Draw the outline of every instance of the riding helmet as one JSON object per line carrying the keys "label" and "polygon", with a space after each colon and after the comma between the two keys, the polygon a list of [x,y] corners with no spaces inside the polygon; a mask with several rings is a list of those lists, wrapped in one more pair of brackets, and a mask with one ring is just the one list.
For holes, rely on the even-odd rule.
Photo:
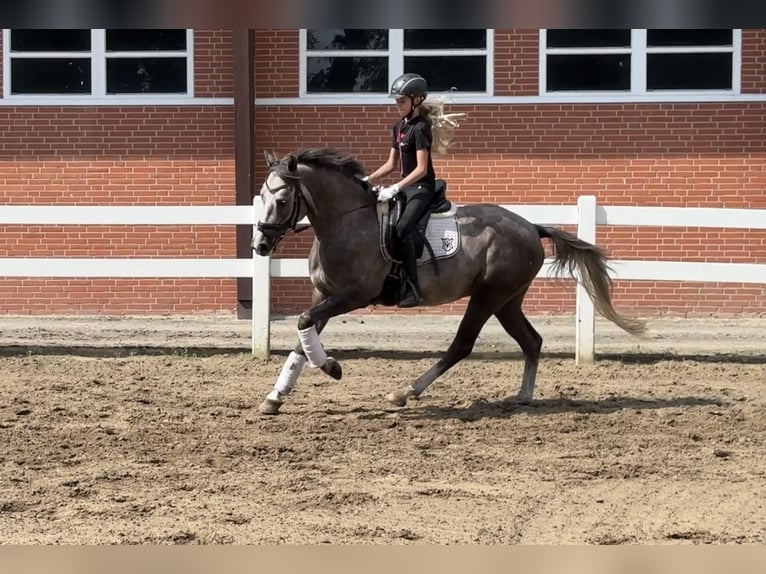
{"label": "riding helmet", "polygon": [[413,73],[405,73],[397,78],[392,84],[390,92],[390,97],[397,97],[404,96],[415,97],[422,96],[425,100],[428,90],[427,81],[420,75]]}

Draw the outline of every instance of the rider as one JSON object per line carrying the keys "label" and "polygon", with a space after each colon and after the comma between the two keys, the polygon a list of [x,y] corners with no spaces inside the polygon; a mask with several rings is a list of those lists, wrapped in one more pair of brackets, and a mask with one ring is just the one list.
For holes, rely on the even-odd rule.
{"label": "rider", "polygon": [[397,78],[391,85],[390,96],[394,97],[400,118],[393,126],[392,145],[388,160],[366,178],[370,183],[390,173],[399,165],[401,170],[401,180],[394,184],[383,188],[378,192],[378,201],[387,201],[400,192],[406,196],[405,207],[396,228],[396,234],[402,247],[403,265],[407,278],[407,290],[398,307],[413,307],[423,303],[418,287],[415,236],[417,223],[435,196],[435,174],[432,162],[432,151],[433,139],[431,122],[421,106],[426,98],[428,90],[427,82],[422,76],[412,73],[406,73]]}

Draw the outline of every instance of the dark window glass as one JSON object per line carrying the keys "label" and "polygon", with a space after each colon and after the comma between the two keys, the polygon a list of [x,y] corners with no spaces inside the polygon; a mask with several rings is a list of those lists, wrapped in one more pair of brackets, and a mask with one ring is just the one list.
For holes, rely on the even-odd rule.
{"label": "dark window glass", "polygon": [[546,31],[547,47],[552,48],[609,47],[629,47],[631,42],[631,31],[623,29],[550,29]]}
{"label": "dark window glass", "polygon": [[106,30],[106,51],[177,51],[186,49],[186,29],[139,29],[137,30]]}
{"label": "dark window glass", "polygon": [[417,73],[423,75],[427,82],[431,92],[445,92],[454,87],[459,91],[467,92],[472,91],[482,92],[486,91],[486,58],[482,56],[418,56],[418,57],[404,57],[404,71]]}
{"label": "dark window glass", "polygon": [[647,45],[651,47],[664,46],[730,46],[733,42],[733,34],[731,29],[649,29],[647,32]]}
{"label": "dark window glass", "polygon": [[65,58],[49,59],[26,59],[14,58],[11,62],[11,93],[16,94],[79,94],[91,92],[91,59],[69,59]]}
{"label": "dark window glass", "polygon": [[314,50],[384,50],[388,48],[388,29],[308,29],[307,34],[307,50]]}
{"label": "dark window glass", "polygon": [[630,90],[630,54],[603,54],[601,55],[550,55],[547,59],[547,91],[570,90]]}
{"label": "dark window glass", "polygon": [[486,48],[486,30],[482,29],[413,29],[404,31],[404,49],[481,49]]}
{"label": "dark window glass", "polygon": [[725,53],[697,53],[693,54],[647,54],[647,90],[670,90],[677,89],[681,90],[700,89],[732,89],[732,55]]}
{"label": "dark window glass", "polygon": [[87,29],[33,29],[21,30],[15,29],[10,31],[11,41],[11,50],[24,52],[39,51],[91,51],[91,31]]}
{"label": "dark window glass", "polygon": [[344,92],[388,92],[388,57],[377,57],[359,58],[351,57],[319,58],[309,57],[307,61],[307,91],[311,93]]}
{"label": "dark window glass", "polygon": [[107,93],[116,94],[145,93],[187,93],[187,63],[185,58],[107,58]]}

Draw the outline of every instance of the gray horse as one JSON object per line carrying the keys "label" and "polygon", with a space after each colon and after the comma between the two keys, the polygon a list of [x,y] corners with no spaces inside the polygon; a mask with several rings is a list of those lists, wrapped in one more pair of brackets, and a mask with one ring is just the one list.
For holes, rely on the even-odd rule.
{"label": "gray horse", "polygon": [[[366,171],[356,159],[332,149],[310,149],[278,159],[268,152],[269,174],[261,189],[264,211],[251,245],[259,256],[271,256],[282,238],[307,216],[315,236],[309,257],[310,276],[313,287],[312,306],[300,315],[297,326],[299,342],[288,358],[273,388],[259,408],[263,414],[277,414],[286,395],[294,389],[305,362],[339,380],[343,374],[340,364],[325,352],[318,337],[330,318],[373,304],[393,304],[383,294],[393,264],[383,254],[375,195],[361,179]],[[418,272],[423,305],[436,306],[471,296],[456,335],[443,357],[405,389],[391,393],[387,400],[402,408],[411,397],[419,397],[433,381],[470,354],[483,326],[493,314],[508,334],[519,344],[526,362],[517,399],[524,404],[532,400],[542,340],[522,311],[523,297],[546,259],[541,239],[551,239],[554,251],[553,269],[580,279],[600,314],[630,334],[639,335],[646,331],[643,321],[622,316],[613,308],[606,255],[597,247],[559,229],[534,224],[498,205],[476,204],[457,207],[461,249],[451,257],[438,261],[438,270],[429,265],[420,266]]]}

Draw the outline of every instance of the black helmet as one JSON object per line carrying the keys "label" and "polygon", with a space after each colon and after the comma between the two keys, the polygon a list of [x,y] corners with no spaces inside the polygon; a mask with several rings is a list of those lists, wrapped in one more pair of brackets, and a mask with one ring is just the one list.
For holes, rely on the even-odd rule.
{"label": "black helmet", "polygon": [[389,95],[392,97],[409,96],[414,98],[419,96],[426,97],[428,90],[427,82],[422,76],[412,73],[405,73],[397,78],[393,83]]}

